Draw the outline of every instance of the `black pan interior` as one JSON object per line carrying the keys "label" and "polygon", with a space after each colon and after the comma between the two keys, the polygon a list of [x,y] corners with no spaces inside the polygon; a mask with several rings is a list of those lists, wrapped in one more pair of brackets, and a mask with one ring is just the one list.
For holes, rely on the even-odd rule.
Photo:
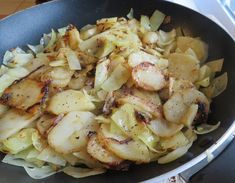
{"label": "black pan interior", "polygon": [[[235,44],[231,37],[221,28],[210,20],[199,14],[182,6],[159,0],[93,0],[59,0],[32,8],[23,12],[18,13],[5,19],[0,22],[0,56],[1,60],[5,51],[16,46],[22,46],[28,43],[33,44],[37,44],[43,33],[50,32],[50,28],[59,28],[65,26],[70,23],[74,24],[79,27],[83,26],[89,23],[94,23],[97,19],[105,17],[124,16],[129,12],[130,8],[134,8],[134,16],[137,18],[142,14],[150,15],[156,8],[173,18],[170,27],[175,27],[180,26],[184,29],[190,30],[195,37],[199,36],[209,44],[209,60],[221,58],[225,58],[223,71],[228,71],[229,81],[227,90],[221,95],[213,101],[212,108],[212,112],[209,119],[212,122],[222,121],[221,128],[209,135],[200,137],[187,155],[172,163],[165,165],[158,165],[154,163],[132,167],[128,172],[110,172],[106,174],[77,180],[65,175],[61,173],[42,180],[34,180],[28,177],[23,169],[0,163],[0,182],[5,183],[17,182],[28,183],[43,183],[86,182],[137,182],[149,179],[163,174],[174,169],[198,155],[214,142],[222,136],[235,119],[235,104],[234,100],[235,78]],[[211,143],[202,146],[202,141],[209,138]]]}

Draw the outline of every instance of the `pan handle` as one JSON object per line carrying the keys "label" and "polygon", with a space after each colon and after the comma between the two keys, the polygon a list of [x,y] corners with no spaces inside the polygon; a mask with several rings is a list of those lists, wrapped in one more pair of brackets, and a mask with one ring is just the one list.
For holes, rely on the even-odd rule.
{"label": "pan handle", "polygon": [[189,182],[190,178],[196,173],[207,165],[216,157],[231,143],[234,138],[235,134],[235,120],[228,130],[218,142],[209,148],[203,153],[205,153],[205,157],[199,162],[188,169],[179,174],[179,177],[186,182]]}

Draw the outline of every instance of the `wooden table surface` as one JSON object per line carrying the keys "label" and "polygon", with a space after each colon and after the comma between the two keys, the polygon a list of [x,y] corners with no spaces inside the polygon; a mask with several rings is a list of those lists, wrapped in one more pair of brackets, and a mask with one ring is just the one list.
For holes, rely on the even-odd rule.
{"label": "wooden table surface", "polygon": [[0,19],[5,17],[11,14],[24,9],[32,6],[35,5],[35,0],[0,0]]}

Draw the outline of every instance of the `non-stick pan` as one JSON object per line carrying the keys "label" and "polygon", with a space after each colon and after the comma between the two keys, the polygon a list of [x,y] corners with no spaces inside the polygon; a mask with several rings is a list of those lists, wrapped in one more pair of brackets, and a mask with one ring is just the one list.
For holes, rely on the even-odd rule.
{"label": "non-stick pan", "polygon": [[166,14],[171,16],[171,24],[166,27],[161,27],[164,29],[180,26],[184,29],[190,31],[194,37],[200,36],[203,40],[209,44],[209,60],[221,58],[225,59],[223,70],[228,72],[229,81],[227,90],[213,101],[209,121],[214,122],[221,121],[221,127],[208,135],[200,136],[193,146],[185,156],[167,165],[159,165],[155,162],[148,164],[135,166],[131,167],[129,171],[121,172],[111,171],[105,174],[81,179],[78,180],[60,173],[43,180],[34,180],[29,177],[22,168],[20,168],[0,163],[0,182],[3,183],[63,183],[67,182],[71,183],[76,182],[113,182],[137,182],[147,180],[154,182],[168,176],[182,172],[189,168],[198,169],[198,165],[203,166],[207,163],[205,150],[210,147],[210,151],[216,155],[221,151],[216,148],[225,146],[234,127],[232,126],[235,116],[235,44],[233,39],[218,25],[202,15],[184,7],[168,2],[157,0],[61,0],[51,2],[31,8],[25,11],[17,13],[0,21],[0,61],[5,51],[16,46],[23,46],[28,43],[33,44],[37,44],[43,33],[50,32],[51,28],[59,28],[71,23],[79,27],[83,26],[89,23],[95,23],[96,20],[103,17],[124,16],[129,12],[130,8],[134,8],[134,15],[137,19],[142,14],[150,15],[156,9],[158,9]]}

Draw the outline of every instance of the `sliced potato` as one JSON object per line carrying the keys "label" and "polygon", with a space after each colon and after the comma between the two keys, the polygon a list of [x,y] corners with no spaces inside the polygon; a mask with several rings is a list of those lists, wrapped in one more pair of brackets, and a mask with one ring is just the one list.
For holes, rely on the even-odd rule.
{"label": "sliced potato", "polygon": [[166,81],[164,76],[160,70],[155,65],[145,62],[142,63],[134,67],[132,71],[132,77],[138,87],[140,87],[146,90],[153,91],[157,91],[161,89],[166,85]]}
{"label": "sliced potato", "polygon": [[137,51],[139,52],[135,52],[129,55],[128,62],[128,64],[132,67],[134,67],[144,62],[147,62],[153,64],[157,64],[159,59],[157,58],[159,57],[154,56],[143,51]]}
{"label": "sliced potato", "polygon": [[[98,135],[99,137],[100,142],[105,144],[105,146],[108,150],[112,152],[119,157],[126,160],[135,161],[139,163],[146,163],[150,161],[150,156],[149,151],[146,145],[142,142],[138,140],[135,141],[126,139],[121,141],[115,138],[116,135],[115,134],[111,135],[113,137],[110,137],[110,132],[103,133],[103,132],[108,131],[107,128],[107,124],[103,124],[102,126],[103,130],[99,131]],[[120,134],[118,138],[120,139]],[[122,136],[122,138],[124,137],[126,136]]]}
{"label": "sliced potato", "polygon": [[6,89],[0,99],[0,102],[6,105],[20,109],[25,110],[34,105],[41,102],[43,98],[47,92],[46,88],[44,83],[29,79],[26,79],[14,84]]}
{"label": "sliced potato", "polygon": [[35,120],[39,115],[39,113],[29,114],[31,113],[26,113],[26,112],[14,109],[11,109],[6,112],[0,117],[0,141],[1,141],[8,138],[9,137],[27,126]]}
{"label": "sliced potato", "polygon": [[93,135],[89,140],[87,146],[87,152],[94,158],[103,163],[105,163],[109,165],[116,166],[122,162],[123,160],[118,157],[111,152],[110,152],[105,148],[103,146],[99,141],[96,135]]}
{"label": "sliced potato", "polygon": [[63,87],[67,86],[70,81],[71,78],[74,72],[68,68],[64,67],[55,67],[48,69],[41,77],[41,81],[44,82],[50,82],[51,85],[55,87]]}
{"label": "sliced potato", "polygon": [[168,138],[163,138],[160,140],[161,144],[161,147],[164,149],[175,149],[179,147],[187,145],[189,142],[189,141],[180,130],[179,132],[178,132],[174,135]]}
{"label": "sliced potato", "polygon": [[148,101],[132,95],[128,95],[125,97],[120,98],[116,101],[120,104],[123,104],[128,103],[133,105],[136,109],[141,111],[142,110],[153,115],[154,116],[158,118],[162,116],[162,105],[155,105],[155,104]]}
{"label": "sliced potato", "polygon": [[209,102],[205,95],[201,92],[195,89],[186,89],[172,95],[168,101],[163,105],[163,110],[165,117],[168,121],[176,123],[180,123],[180,121],[190,105],[195,104],[202,106],[200,109],[201,110],[199,115],[198,118],[203,119],[201,118],[206,119],[209,111]]}
{"label": "sliced potato", "polygon": [[175,134],[180,131],[183,127],[183,125],[181,124],[175,124],[167,121],[163,119],[157,119],[150,121],[150,123],[148,124],[148,128],[155,134],[158,136],[163,137],[169,137]]}
{"label": "sliced potato", "polygon": [[53,125],[55,121],[56,117],[56,116],[48,114],[45,114],[41,116],[36,122],[36,127],[41,135],[43,136],[47,136],[47,132]]}
{"label": "sliced potato", "polygon": [[73,152],[79,151],[80,150],[86,146],[88,141],[88,133],[91,131],[96,131],[98,127],[98,123],[95,122],[95,115],[89,112],[86,112],[74,111],[69,113],[52,129],[48,135],[48,141],[49,145],[55,149],[58,152],[66,154]]}
{"label": "sliced potato", "polygon": [[202,62],[203,62],[207,59],[208,55],[208,45],[204,42],[199,39],[185,36],[179,36],[177,39],[177,47],[183,51],[184,52],[189,48],[191,48],[196,54],[198,59]]}
{"label": "sliced potato", "polygon": [[188,80],[192,82],[194,82],[198,79],[199,75],[199,70],[200,64],[199,66],[199,61],[192,56],[180,53],[172,53],[174,54],[170,54],[168,60],[169,58],[169,65],[168,69],[171,74],[172,72],[173,77],[177,78],[178,79],[183,79]]}
{"label": "sliced potato", "polygon": [[67,113],[71,111],[75,111],[77,110],[84,111],[91,110],[95,109],[95,105],[91,102],[89,98],[84,95],[81,91],[71,90],[65,90],[65,91],[58,93],[52,97],[51,96],[47,110],[52,113],[55,114]]}

